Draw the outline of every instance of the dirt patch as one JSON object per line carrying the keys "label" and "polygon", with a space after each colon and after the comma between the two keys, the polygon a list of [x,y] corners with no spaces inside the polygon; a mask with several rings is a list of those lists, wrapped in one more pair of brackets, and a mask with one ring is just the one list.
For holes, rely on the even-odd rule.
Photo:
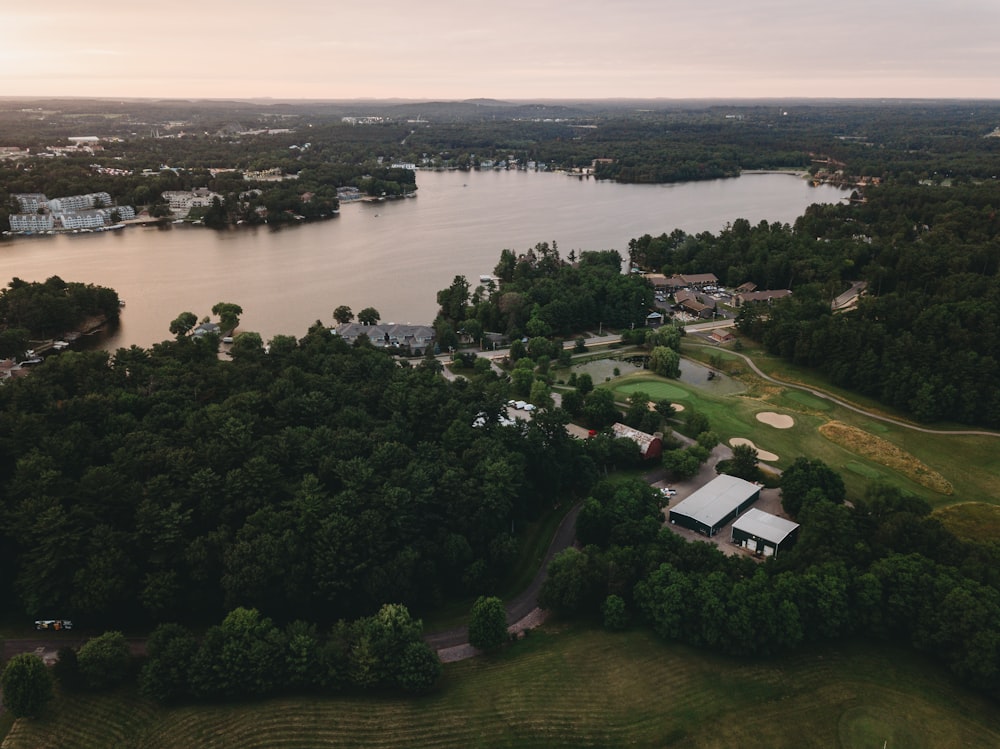
{"label": "dirt patch", "polygon": [[829,440],[857,454],[897,471],[917,483],[940,494],[951,495],[954,491],[953,487],[947,479],[912,455],[888,441],[857,428],[834,420],[819,427],[820,433]]}
{"label": "dirt patch", "polygon": [[773,462],[779,460],[779,456],[769,451],[763,450],[755,445],[750,439],[735,437],[729,440],[730,445],[733,447],[740,445],[747,445],[756,450],[758,459],[767,462]]}
{"label": "dirt patch", "polygon": [[756,413],[756,419],[761,422],[775,428],[782,429],[787,429],[794,426],[794,419],[790,416],[769,411]]}

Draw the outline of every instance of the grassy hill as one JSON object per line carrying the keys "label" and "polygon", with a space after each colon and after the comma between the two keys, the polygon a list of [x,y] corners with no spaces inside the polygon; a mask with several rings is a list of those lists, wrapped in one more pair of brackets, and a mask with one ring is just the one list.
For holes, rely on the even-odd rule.
{"label": "grassy hill", "polygon": [[440,691],[419,699],[356,697],[299,697],[232,706],[161,708],[139,698],[129,689],[113,695],[60,697],[43,720],[18,722],[1,749],[53,747],[160,749],[202,747],[582,747],[732,747],[750,743],[766,747],[923,748],[1000,746],[1000,718],[994,704],[958,686],[934,664],[906,650],[854,642],[810,648],[778,659],[757,662],[732,659],[664,643],[643,630],[614,635],[586,628],[549,626],[504,653],[447,666]]}

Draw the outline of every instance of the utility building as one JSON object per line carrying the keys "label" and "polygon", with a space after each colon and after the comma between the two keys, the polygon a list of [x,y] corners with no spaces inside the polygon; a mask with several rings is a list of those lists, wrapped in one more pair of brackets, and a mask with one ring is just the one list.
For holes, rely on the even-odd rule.
{"label": "utility building", "polygon": [[755,484],[736,477],[722,474],[696,491],[669,511],[669,521],[708,536],[716,535],[719,529],[754,503],[760,496],[760,487]]}
{"label": "utility building", "polygon": [[765,556],[775,556],[778,551],[791,547],[797,536],[799,525],[791,521],[752,507],[748,512],[734,522],[732,528],[732,541],[737,544],[756,553],[761,553]]}

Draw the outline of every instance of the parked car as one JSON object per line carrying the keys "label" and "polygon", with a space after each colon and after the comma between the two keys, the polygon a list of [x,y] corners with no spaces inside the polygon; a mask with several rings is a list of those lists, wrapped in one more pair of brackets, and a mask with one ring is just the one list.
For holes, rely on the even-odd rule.
{"label": "parked car", "polygon": [[36,630],[52,630],[57,631],[72,630],[73,626],[73,622],[70,620],[60,620],[35,620],[35,626]]}

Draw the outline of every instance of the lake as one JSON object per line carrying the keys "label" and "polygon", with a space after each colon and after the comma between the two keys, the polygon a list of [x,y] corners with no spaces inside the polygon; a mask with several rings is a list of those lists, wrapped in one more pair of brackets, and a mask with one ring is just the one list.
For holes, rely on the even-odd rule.
{"label": "lake", "polygon": [[383,322],[431,323],[437,312],[436,291],[449,286],[455,275],[465,275],[474,287],[480,275],[491,273],[503,248],[524,251],[541,241],[556,242],[563,258],[573,251],[616,249],[626,258],[629,240],[647,233],[655,236],[679,228],[687,232],[718,231],[738,218],[792,223],[809,204],[839,202],[847,193],[832,186],[811,187],[804,179],[782,174],[752,174],[732,179],[664,185],[624,185],[551,172],[418,172],[416,198],[375,203],[347,203],[336,219],[273,230],[264,226],[219,232],[193,226],[130,227],[118,232],[21,238],[0,243],[0,284],[15,277],[38,282],[50,276],[113,287],[126,303],[120,326],[99,342],[110,350],[134,344],[145,347],[169,337],[169,322],[185,310],[205,317],[217,301],[235,302],[244,308],[240,329],[260,332],[265,341],[277,334],[303,335],[316,319],[332,325],[332,310],[343,303],[357,311],[370,305],[380,311]]}

